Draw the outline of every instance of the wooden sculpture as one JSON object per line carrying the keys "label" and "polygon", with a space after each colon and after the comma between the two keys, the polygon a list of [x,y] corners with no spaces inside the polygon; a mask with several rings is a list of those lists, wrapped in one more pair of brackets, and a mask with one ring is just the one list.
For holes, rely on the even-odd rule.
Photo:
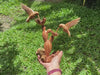
{"label": "wooden sculpture", "polygon": [[[46,30],[46,27],[44,26],[42,26],[42,35],[44,42],[44,47],[46,56],[50,56],[49,55],[52,49],[52,43],[54,39],[54,35],[55,36],[59,35],[55,32],[54,32],[50,29]],[[48,37],[48,33],[52,33],[51,37],[50,38],[49,40]]]}
{"label": "wooden sculpture", "polygon": [[35,21],[38,25],[39,24],[43,26],[45,24],[46,20],[46,18],[43,18],[43,20],[40,20],[40,18],[36,18],[38,19],[35,19]]}
{"label": "wooden sculpture", "polygon": [[39,12],[35,11],[34,11],[30,8],[27,6],[23,4],[21,4],[23,9],[24,9],[29,16],[28,17],[26,20],[28,23],[30,19],[35,19],[33,18],[37,15],[39,19]]}
{"label": "wooden sculpture", "polygon": [[76,19],[71,21],[65,24],[60,24],[59,27],[58,27],[56,32],[57,32],[59,28],[63,28],[63,31],[67,33],[68,33],[69,36],[71,36],[71,34],[69,30],[71,27],[75,25],[79,22],[80,18],[78,18]]}
{"label": "wooden sculpture", "polygon": [[[22,3],[22,7],[29,15],[29,16],[26,21],[29,22],[30,19],[34,19],[37,14],[38,18],[35,19],[35,22],[40,25],[41,25],[42,29],[42,35],[44,42],[44,48],[39,48],[36,53],[36,55],[39,55],[42,61],[48,63],[46,62],[50,62],[54,56],[56,56],[59,52],[59,50],[54,53],[53,52],[50,56],[50,53],[52,49],[52,43],[54,39],[55,36],[58,36],[57,30],[58,32],[59,28],[63,28],[63,31],[67,33],[68,33],[69,36],[71,36],[71,34],[69,30],[71,27],[75,25],[79,22],[80,18],[78,18],[69,22],[65,24],[60,24],[56,31],[57,32],[55,32],[50,29],[47,29],[46,31],[46,26],[44,25],[46,21],[46,18],[44,18],[41,20],[39,16],[39,12],[35,11],[34,11],[30,8],[23,4]],[[51,33],[52,34],[48,40],[48,33]]]}
{"label": "wooden sculpture", "polygon": [[[50,53],[52,49],[52,43],[54,39],[54,37],[58,35],[55,31],[54,33],[51,29],[46,30],[46,28],[43,24],[39,23],[38,24],[42,25],[42,35],[44,42],[44,48],[41,49],[41,48],[38,49],[36,53],[38,55],[40,55],[41,60],[44,62],[50,62],[53,57],[57,54],[60,52],[58,50],[55,54],[51,54],[50,56]],[[51,37],[48,39],[48,33],[52,33]],[[40,21],[43,22],[43,21],[44,20]],[[46,19],[45,18],[45,20],[46,20]]]}

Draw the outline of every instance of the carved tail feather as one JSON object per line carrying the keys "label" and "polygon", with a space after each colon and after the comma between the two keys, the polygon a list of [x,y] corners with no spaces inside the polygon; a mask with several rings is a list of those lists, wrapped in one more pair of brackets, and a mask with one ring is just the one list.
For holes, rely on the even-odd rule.
{"label": "carved tail feather", "polygon": [[68,29],[63,31],[67,32],[69,37],[71,36],[71,34],[69,30],[70,29]]}
{"label": "carved tail feather", "polygon": [[29,22],[30,19],[30,15],[26,20],[26,22]]}

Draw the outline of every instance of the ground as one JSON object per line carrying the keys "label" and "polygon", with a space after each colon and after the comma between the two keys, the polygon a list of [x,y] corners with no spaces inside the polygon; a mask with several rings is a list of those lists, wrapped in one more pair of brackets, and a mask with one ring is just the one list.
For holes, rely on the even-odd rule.
{"label": "ground", "polygon": [[11,17],[0,14],[0,31],[4,31],[9,29],[11,26],[11,24],[13,20],[13,18],[11,18]]}

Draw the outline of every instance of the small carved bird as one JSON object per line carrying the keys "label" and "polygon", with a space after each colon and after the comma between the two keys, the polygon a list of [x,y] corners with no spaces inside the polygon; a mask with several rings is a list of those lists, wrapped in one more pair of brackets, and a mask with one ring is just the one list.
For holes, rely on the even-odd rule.
{"label": "small carved bird", "polygon": [[35,11],[34,11],[30,8],[27,6],[23,4],[21,4],[22,7],[26,12],[29,16],[28,17],[26,20],[28,23],[30,19],[32,19],[37,15],[39,18],[39,12]]}
{"label": "small carved bird", "polygon": [[63,31],[67,33],[68,33],[69,36],[71,36],[71,34],[69,30],[71,27],[75,25],[79,22],[80,18],[76,18],[78,19],[75,19],[65,24],[60,24],[56,32],[57,32],[59,28],[63,28]]}

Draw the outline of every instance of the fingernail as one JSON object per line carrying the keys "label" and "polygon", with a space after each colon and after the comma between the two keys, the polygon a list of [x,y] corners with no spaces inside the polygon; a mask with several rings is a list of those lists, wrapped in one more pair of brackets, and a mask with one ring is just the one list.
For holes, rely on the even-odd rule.
{"label": "fingernail", "polygon": [[63,51],[59,51],[62,53],[63,53]]}

